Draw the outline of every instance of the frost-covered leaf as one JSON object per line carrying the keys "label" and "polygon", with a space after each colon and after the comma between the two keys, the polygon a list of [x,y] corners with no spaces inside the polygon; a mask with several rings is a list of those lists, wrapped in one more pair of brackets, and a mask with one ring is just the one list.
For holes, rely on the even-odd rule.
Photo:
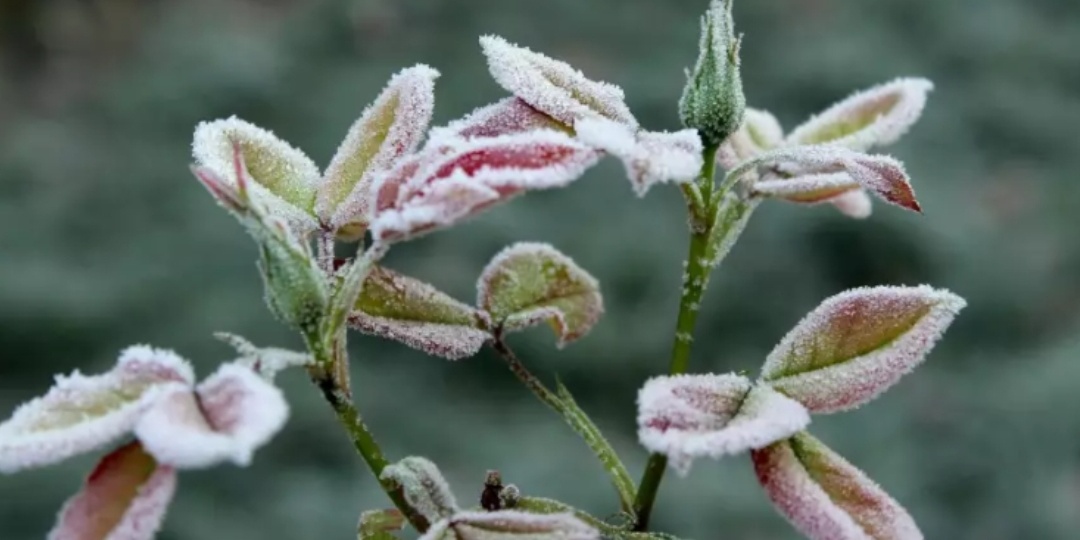
{"label": "frost-covered leaf", "polygon": [[267,382],[248,367],[231,363],[224,364],[212,375],[199,384],[194,392],[188,387],[176,385],[165,390],[141,418],[135,428],[136,435],[149,453],[162,463],[179,468],[203,468],[229,461],[241,466],[248,466],[255,450],[267,442],[283,426],[288,414],[288,406],[280,390]]}
{"label": "frost-covered leaf", "polygon": [[450,359],[460,359],[474,355],[485,343],[490,334],[480,328],[480,316],[476,309],[458,301],[428,284],[385,268],[375,266],[368,275],[354,310],[349,317],[349,325],[361,331],[395,340],[430,354]]}
{"label": "frost-covered leaf", "polygon": [[598,281],[568,258],[548,244],[532,243],[517,243],[506,248],[494,257],[481,274],[478,283],[478,305],[489,313],[494,324],[508,331],[518,330],[544,322],[549,323],[556,335],[560,347],[585,335],[599,319],[603,311],[603,303]]}
{"label": "frost-covered leaf", "polygon": [[911,516],[894,500],[862,472],[807,433],[801,433],[789,439],[752,453],[754,467],[760,482],[777,509],[801,532],[812,540],[921,540],[923,536]]}
{"label": "frost-covered leaf", "polygon": [[92,451],[126,435],[133,427],[142,413],[157,396],[164,386],[171,384],[192,385],[194,378],[190,365],[172,352],[143,346],[134,346],[123,351],[115,367],[104,375],[86,376],[77,371],[68,376],[57,376],[55,385],[46,395],[21,405],[7,421],[0,425],[0,472],[9,473],[23,469],[53,464],[78,454]]}
{"label": "frost-covered leaf", "polygon": [[864,151],[874,146],[891,144],[900,138],[918,119],[925,105],[929,91],[934,87],[930,81],[920,78],[901,78],[856,93],[837,103],[792,131],[786,142],[793,145],[834,144],[858,151]]}
{"label": "frost-covered leaf", "polygon": [[539,111],[518,97],[509,97],[493,104],[479,108],[462,118],[454,121],[444,127],[434,128],[431,135],[432,144],[437,144],[445,138],[454,137],[469,139],[480,137],[493,137],[542,129],[570,132],[570,127]]}
{"label": "frost-covered leaf", "polygon": [[302,231],[313,230],[318,224],[312,213],[320,174],[318,167],[302,152],[276,137],[273,133],[234,117],[226,119],[200,123],[196,128],[193,143],[193,156],[198,164],[209,169],[235,188],[238,182],[234,166],[234,148],[239,147],[254,183],[250,188],[252,197],[273,215],[285,219]]}
{"label": "frost-covered leaf", "polygon": [[739,52],[741,37],[735,32],[732,14],[733,0],[713,0],[707,12],[703,17],[698,59],[686,85],[679,103],[680,118],[685,126],[699,131],[703,141],[710,147],[718,146],[731,134],[736,131],[742,122],[746,103],[741,82]]}
{"label": "frost-covered leaf", "polygon": [[562,133],[551,131],[534,131],[525,133],[457,141],[452,148],[434,148],[404,162],[379,180],[377,185],[376,216],[371,228],[374,238],[384,242],[399,241],[450,225],[495,204],[509,199],[528,190],[561,187],[578,178],[598,160],[598,152]]}
{"label": "frost-covered leaf", "polygon": [[729,136],[720,146],[717,152],[717,161],[726,169],[732,169],[740,163],[778,146],[783,142],[783,130],[776,118],[768,111],[751,108],[746,108],[742,123],[737,131]]}
{"label": "frost-covered leaf", "polygon": [[835,207],[838,211],[847,216],[856,219],[864,219],[870,216],[872,212],[872,202],[868,194],[864,190],[860,189],[846,192],[826,201]]}
{"label": "frost-covered leaf", "polygon": [[753,184],[753,191],[754,195],[781,198],[793,202],[810,204],[830,201],[843,194],[853,190],[860,190],[861,186],[846,172],[811,174],[791,178],[761,180]]}
{"label": "frost-covered leaf", "polygon": [[645,383],[638,396],[638,432],[640,443],[650,451],[667,455],[671,464],[681,474],[686,474],[694,457],[708,457],[717,458],[763,447],[790,436],[806,427],[811,419],[803,406],[766,386],[756,386],[747,378],[732,374],[721,375],[707,374],[654,377]]}
{"label": "frost-covered leaf", "polygon": [[[821,145],[778,149],[764,154],[739,168],[756,167],[769,173],[792,177],[838,173],[846,173],[858,184],[890,203],[917,212],[921,211],[908,177],[901,163],[888,156],[864,154],[833,145]],[[748,171],[736,169],[732,174]]]}
{"label": "frost-covered leaf", "polygon": [[616,156],[622,161],[636,193],[642,197],[653,184],[660,182],[689,182],[699,174],[703,163],[701,140],[696,130],[689,129],[676,132],[661,132],[635,131],[620,123],[601,118],[587,118],[575,123],[578,138],[587,144]]}
{"label": "frost-covered leaf", "polygon": [[371,218],[368,214],[374,194],[373,183],[376,175],[391,168],[397,160],[415,150],[427,130],[434,109],[434,83],[439,74],[435,69],[424,65],[417,65],[397,73],[377,98],[351,127],[327,169],[317,195],[316,210],[321,220],[335,230],[350,226],[362,231]]}
{"label": "frost-covered leaf", "polygon": [[162,522],[176,487],[176,471],[169,467],[161,466],[134,441],[114,451],[103,458],[89,476],[80,492],[67,501],[60,513],[56,524],[48,536],[48,540],[149,540],[154,538]]}
{"label": "frost-covered leaf", "polygon": [[448,484],[435,464],[425,458],[412,456],[386,467],[381,474],[381,479],[391,481],[400,486],[409,505],[433,524],[450,517],[458,510],[458,505]]}
{"label": "frost-covered leaf", "polygon": [[406,518],[400,510],[395,509],[365,511],[361,515],[358,523],[357,532],[358,540],[397,540],[396,536],[392,533],[403,530],[407,522]]}
{"label": "frost-covered leaf", "polygon": [[503,510],[494,512],[458,512],[449,519],[436,523],[420,540],[592,540],[601,538],[599,532],[571,513],[535,514],[512,510]]}
{"label": "frost-covered leaf", "polygon": [[857,407],[869,401],[894,384],[923,360],[965,304],[964,300],[951,292],[920,286],[916,287],[882,287],[853,289],[829,298],[797,324],[769,355],[762,369],[762,380],[817,413],[835,412]]}
{"label": "frost-covered leaf", "polygon": [[302,367],[312,363],[314,358],[308,353],[303,353],[291,350],[271,347],[258,347],[240,336],[224,332],[216,332],[215,337],[225,342],[234,348],[240,356],[235,362],[248,368],[264,377],[268,381],[273,381],[277,373],[290,367]]}
{"label": "frost-covered leaf", "polygon": [[707,243],[705,255],[707,267],[717,267],[730,251],[748,222],[758,202],[752,199],[748,201],[738,196],[728,193],[717,206],[713,219],[714,226],[711,228]]}
{"label": "frost-covered leaf", "polygon": [[637,128],[637,122],[625,103],[624,93],[619,87],[606,83],[590,80],[584,74],[565,63],[510,43],[499,36],[484,36],[479,39],[483,50],[487,58],[490,72],[498,84],[533,107],[569,126],[573,126],[581,118],[602,117],[622,123],[632,128]]}

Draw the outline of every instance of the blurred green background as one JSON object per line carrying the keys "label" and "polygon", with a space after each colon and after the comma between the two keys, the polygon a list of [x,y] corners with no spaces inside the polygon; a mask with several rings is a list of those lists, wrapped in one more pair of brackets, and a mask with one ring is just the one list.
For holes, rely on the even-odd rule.
{"label": "blurred green background", "polygon": [[[854,413],[815,419],[814,433],[869,473],[910,509],[930,539],[1071,539],[1080,536],[1080,256],[1075,215],[1080,199],[1080,4],[1073,0],[786,0],[742,1],[736,6],[749,102],[775,112],[787,128],[851,91],[901,75],[925,75],[938,83],[923,120],[891,153],[906,161],[926,213],[918,217],[878,203],[869,221],[849,221],[830,209],[765,204],[713,282],[700,318],[693,365],[698,370],[755,369],[773,344],[819,300],[855,285],[927,283],[955,290],[971,303],[926,364],[880,400]],[[187,171],[191,131],[198,121],[235,114],[275,131],[325,165],[351,122],[397,69],[422,61],[441,69],[436,120],[440,124],[504,95],[487,75],[475,37],[492,32],[572,62],[592,76],[622,85],[636,114],[650,129],[677,128],[675,102],[695,53],[702,0],[355,0],[277,1],[0,0],[0,408],[6,411],[46,389],[54,372],[105,370],[121,348],[136,342],[177,349],[206,374],[231,353],[210,334],[225,329],[266,345],[297,346],[297,340],[265,311],[254,263],[255,250],[238,225],[215,205]],[[548,379],[558,373],[611,437],[637,476],[646,456],[634,439],[635,392],[644,379],[666,369],[685,242],[683,208],[677,190],[660,188],[638,201],[615,162],[606,162],[565,191],[534,194],[394,251],[388,265],[426,279],[467,301],[481,267],[503,246],[517,240],[551,241],[602,281],[609,312],[588,338],[559,352],[546,328],[512,338],[521,356]],[[557,417],[534,400],[489,352],[457,364],[434,359],[389,342],[358,336],[353,342],[358,403],[391,457],[421,454],[437,460],[463,501],[475,500],[486,469],[498,469],[528,494],[556,497],[606,516],[617,508],[600,466]],[[161,539],[352,538],[359,511],[388,505],[302,372],[281,377],[294,409],[287,427],[246,470],[228,466],[184,474]],[[691,539],[784,539],[798,536],[769,506],[744,457],[698,462],[688,478],[665,480],[655,524]],[[0,478],[0,538],[40,538],[97,456],[87,456],[62,466]]]}

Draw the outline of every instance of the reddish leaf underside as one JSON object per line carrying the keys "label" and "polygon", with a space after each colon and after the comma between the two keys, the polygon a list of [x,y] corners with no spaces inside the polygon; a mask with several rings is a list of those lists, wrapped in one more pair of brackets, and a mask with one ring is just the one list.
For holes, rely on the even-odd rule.
{"label": "reddish leaf underside", "polygon": [[919,540],[923,537],[911,516],[893,499],[863,473],[816,439],[805,432],[752,453],[754,468],[760,482],[776,507],[799,530],[813,540]]}
{"label": "reddish leaf underside", "polygon": [[161,523],[175,489],[176,475],[173,469],[159,465],[136,441],[118,449],[104,457],[87,479],[83,489],[66,503],[59,516],[58,522],[49,536],[49,540],[148,540],[154,537]]}

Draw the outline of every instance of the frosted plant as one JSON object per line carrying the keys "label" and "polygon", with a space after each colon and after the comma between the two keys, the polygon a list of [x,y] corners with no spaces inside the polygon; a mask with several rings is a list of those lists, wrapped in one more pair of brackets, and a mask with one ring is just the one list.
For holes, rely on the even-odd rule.
{"label": "frosted plant", "polygon": [[[255,240],[268,309],[303,339],[305,351],[258,346],[234,334],[218,334],[239,356],[199,383],[188,363],[169,351],[132,346],[107,374],[59,376],[50,392],[18,408],[0,427],[0,473],[46,466],[85,452],[106,454],[79,492],[62,508],[51,539],[146,540],[160,528],[180,470],[232,463],[244,467],[284,424],[289,407],[272,380],[284,369],[305,369],[393,506],[361,513],[356,531],[360,540],[394,540],[410,525],[423,540],[674,539],[675,535],[649,530],[652,509],[668,466],[683,474],[699,459],[747,459],[776,510],[813,540],[915,540],[923,537],[912,516],[873,480],[809,433],[812,416],[850,410],[872,401],[922,362],[965,304],[960,296],[927,286],[862,288],[839,293],[811,312],[765,358],[759,375],[690,373],[690,355],[698,315],[712,271],[722,263],[761,202],[777,199],[804,204],[830,203],[848,215],[865,219],[871,212],[870,194],[906,210],[922,211],[909,175],[899,160],[867,151],[896,141],[918,120],[932,84],[908,77],[853,94],[786,134],[771,113],[746,106],[731,0],[713,0],[702,19],[698,54],[677,107],[684,129],[674,132],[650,131],[634,116],[620,87],[593,79],[569,64],[492,35],[479,38],[492,77],[509,95],[443,126],[431,127],[438,71],[421,64],[396,74],[351,127],[325,170],[271,132],[234,117],[198,124],[194,135],[192,172],[209,193]],[[458,300],[429,284],[383,265],[385,253],[533,190],[560,188],[580,178],[607,155],[621,162],[637,195],[676,184],[687,202],[689,246],[667,374],[644,381],[637,399],[637,427],[640,443],[651,455],[639,482],[564,385],[547,386],[510,347],[509,333],[538,325],[550,326],[557,347],[585,338],[605,313],[600,282],[552,245],[520,241],[495,254],[478,278],[475,303]],[[462,360],[489,346],[535,397],[559,414],[592,451],[614,486],[619,522],[607,522],[560,501],[531,495],[490,470],[476,497],[457,498],[433,461],[417,456],[390,462],[354,404],[347,341],[349,329],[373,334],[445,359]],[[341,244],[355,246],[355,256],[340,258]]]}
{"label": "frosted plant", "polygon": [[216,373],[196,385],[192,366],[172,352],[137,345],[122,352],[116,366],[106,374],[87,376],[76,373],[58,377],[50,392],[19,407],[9,420],[0,425],[0,471],[6,473],[53,464],[78,454],[94,452],[120,441],[129,441],[107,453],[89,476],[81,491],[65,504],[49,539],[128,539],[151,538],[158,529],[175,490],[178,470],[204,468],[227,462],[246,467],[256,449],[264,444],[284,425],[289,408],[280,391],[245,364],[234,362],[222,364]]}

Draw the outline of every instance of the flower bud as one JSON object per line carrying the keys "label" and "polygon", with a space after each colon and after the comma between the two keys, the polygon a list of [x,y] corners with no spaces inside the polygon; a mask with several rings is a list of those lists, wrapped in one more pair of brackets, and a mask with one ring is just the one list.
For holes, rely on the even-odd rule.
{"label": "flower bud", "polygon": [[699,58],[690,76],[679,104],[680,117],[685,127],[697,129],[706,146],[719,146],[729,135],[737,130],[741,124],[746,104],[739,72],[739,54],[740,37],[735,34],[731,10],[733,0],[714,0],[702,21],[702,34],[699,47]]}

